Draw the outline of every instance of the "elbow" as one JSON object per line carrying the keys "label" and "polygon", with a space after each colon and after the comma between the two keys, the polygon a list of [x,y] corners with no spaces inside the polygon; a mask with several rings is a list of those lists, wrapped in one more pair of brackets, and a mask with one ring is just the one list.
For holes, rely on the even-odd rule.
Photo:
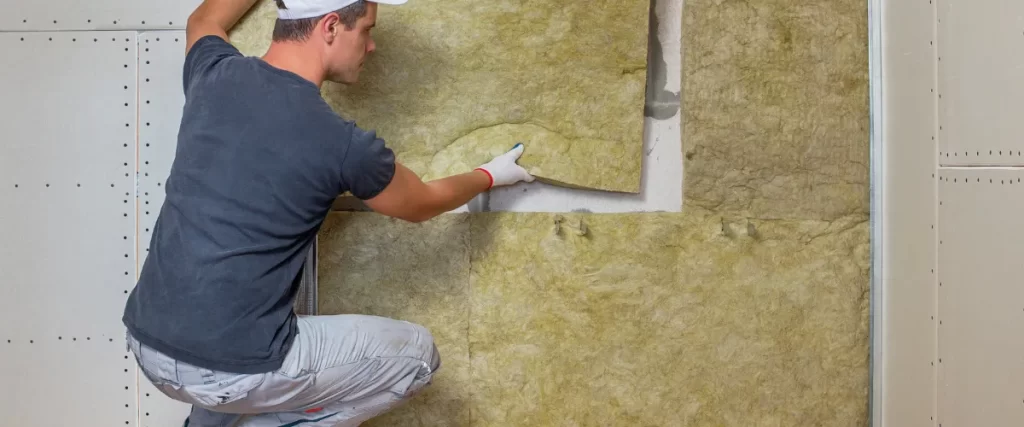
{"label": "elbow", "polygon": [[412,213],[414,214],[407,215],[401,218],[399,218],[407,222],[417,224],[422,223],[428,221],[434,217],[434,215],[430,215],[422,213]]}

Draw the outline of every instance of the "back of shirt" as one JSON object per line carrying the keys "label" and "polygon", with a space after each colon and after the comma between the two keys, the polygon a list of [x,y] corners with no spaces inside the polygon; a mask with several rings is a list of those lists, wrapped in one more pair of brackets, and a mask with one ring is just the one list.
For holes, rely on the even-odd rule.
{"label": "back of shirt", "polygon": [[137,340],[180,361],[216,370],[241,373],[258,373],[278,369],[296,333],[293,301],[306,253],[336,197],[346,191],[362,199],[371,198],[384,189],[394,175],[395,157],[378,137],[339,117],[323,100],[317,86],[295,74],[273,67],[256,57],[245,57],[220,37],[206,36],[195,43],[187,55],[183,72],[185,102],[175,158],[165,187],[166,199],[153,229],[149,252],[137,285],[129,296],[122,321]]}

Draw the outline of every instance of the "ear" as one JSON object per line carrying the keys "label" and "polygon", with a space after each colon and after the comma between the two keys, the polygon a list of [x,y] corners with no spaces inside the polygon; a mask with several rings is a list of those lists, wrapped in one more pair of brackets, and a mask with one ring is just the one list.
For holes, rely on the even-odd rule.
{"label": "ear", "polygon": [[340,18],[337,13],[329,13],[323,18],[322,18],[318,28],[327,43],[332,43],[342,31],[342,23],[340,22]]}

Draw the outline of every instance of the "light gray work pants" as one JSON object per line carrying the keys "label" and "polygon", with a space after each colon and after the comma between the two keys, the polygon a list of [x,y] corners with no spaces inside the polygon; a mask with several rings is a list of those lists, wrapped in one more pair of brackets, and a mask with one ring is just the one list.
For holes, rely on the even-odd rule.
{"label": "light gray work pants", "polygon": [[359,315],[336,315],[332,316],[299,316],[298,334],[280,369],[268,373],[249,375],[215,371],[180,362],[141,344],[130,335],[126,339],[142,371],[151,383],[170,398],[193,405],[187,427],[220,427],[229,426],[274,427],[297,425],[304,427],[329,426],[356,426],[401,404],[429,384],[440,365],[440,358],[431,334],[421,325],[382,317]]}

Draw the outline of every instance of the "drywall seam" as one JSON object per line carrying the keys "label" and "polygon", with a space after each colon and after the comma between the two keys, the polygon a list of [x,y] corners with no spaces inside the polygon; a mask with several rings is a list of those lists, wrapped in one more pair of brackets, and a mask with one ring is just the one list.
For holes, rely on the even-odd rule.
{"label": "drywall seam", "polygon": [[884,106],[882,30],[884,26],[882,0],[872,0],[868,2],[869,48],[869,66],[871,97],[870,108],[871,126],[871,179],[870,216],[871,238],[871,283],[870,287],[871,311],[871,357],[870,368],[872,379],[869,394],[871,409],[868,422],[875,427],[880,427],[883,419],[884,385],[884,339],[882,334],[885,329],[885,307],[883,271],[884,265],[884,223],[882,215],[884,211],[885,167],[883,129],[885,125],[884,114]]}
{"label": "drywall seam", "polygon": [[[932,26],[932,39],[934,44],[932,58],[932,76],[933,134],[930,157],[933,159],[932,192],[935,198],[932,221],[935,226],[932,237],[932,243],[937,242],[943,225],[939,221],[939,211],[938,207],[941,203],[941,196],[939,192],[939,170],[942,141],[941,108],[939,101],[941,97],[941,68],[940,58],[943,39],[939,36],[939,2],[945,0],[929,0]],[[932,410],[933,414],[931,418],[932,425],[941,425],[941,416],[939,412],[943,402],[940,384],[941,377],[940,372],[941,366],[937,361],[941,360],[940,347],[940,337],[938,326],[941,315],[939,311],[940,290],[939,281],[939,249],[937,244],[932,244],[933,267],[931,271],[932,277],[932,307],[933,347],[932,351],[933,359],[931,363],[933,375],[932,388],[933,401]]]}

